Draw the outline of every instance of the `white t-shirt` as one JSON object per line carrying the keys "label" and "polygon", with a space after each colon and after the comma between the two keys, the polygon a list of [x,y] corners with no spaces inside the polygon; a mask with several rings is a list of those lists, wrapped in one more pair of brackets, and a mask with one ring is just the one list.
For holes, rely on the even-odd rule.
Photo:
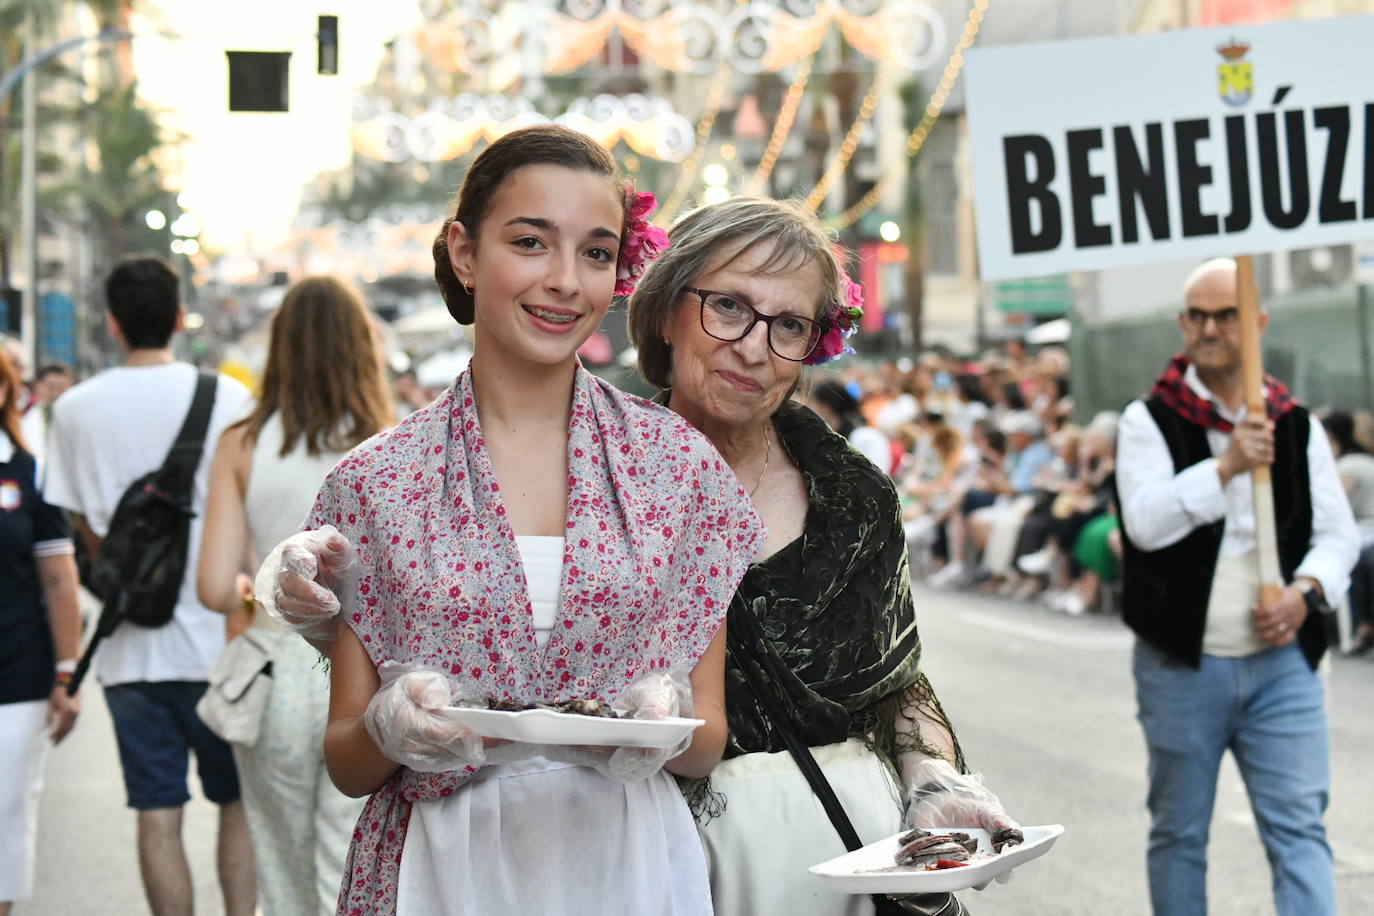
{"label": "white t-shirt", "polygon": [[[69,390],[54,406],[49,433],[44,495],[48,502],[82,515],[95,534],[104,538],[117,503],[130,482],[162,465],[189,410],[197,374],[190,364],[176,363],[156,366],[112,368]],[[210,465],[221,431],[241,414],[250,397],[248,390],[235,380],[220,375],[202,458],[196,474],[187,568],[174,618],[164,627],[152,629],[126,624],[117,628],[98,650],[98,671],[102,684],[185,680],[202,682],[223,648],[225,617],[204,607],[196,597],[195,583]]]}

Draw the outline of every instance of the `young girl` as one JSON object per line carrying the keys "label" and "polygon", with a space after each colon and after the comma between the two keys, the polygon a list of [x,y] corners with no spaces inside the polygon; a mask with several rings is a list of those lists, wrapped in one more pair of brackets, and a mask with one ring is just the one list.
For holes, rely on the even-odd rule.
{"label": "young girl", "polygon": [[[362,804],[337,792],[326,775],[322,749],[329,689],[314,650],[263,613],[244,620],[242,572],[300,527],[325,476],[352,447],[394,423],[394,411],[385,380],[384,356],[366,304],[355,289],[331,276],[302,279],[287,292],[274,318],[261,394],[251,415],[222,434],[212,464],[197,582],[201,602],[228,615],[231,631],[253,628],[249,639],[272,658],[271,690],[255,745],[233,745],[253,845],[259,904],[266,914],[319,913],[334,906],[350,836]],[[261,657],[251,656],[247,670],[233,672],[244,684],[262,665]]]}
{"label": "young girl", "polygon": [[[587,138],[560,127],[540,126],[505,135],[475,160],[435,246],[436,279],[456,320],[476,325],[473,361],[450,390],[392,431],[363,444],[327,478],[307,526],[260,575],[258,593],[283,616],[334,642],[326,759],[337,786],[351,795],[372,794],[354,836],[339,913],[705,914],[711,912],[705,863],[690,815],[669,773],[704,776],[721,757],[726,731],[723,703],[724,610],[761,541],[761,526],[731,470],[698,432],[669,412],[618,391],[587,373],[574,357],[618,293],[627,292],[661,236],[641,220],[652,198],[628,193],[606,152]],[[447,706],[494,696],[524,703],[596,698],[641,719],[691,712],[706,721],[683,746],[663,752],[492,745],[456,721]],[[309,614],[326,605],[346,624],[331,632]]]}

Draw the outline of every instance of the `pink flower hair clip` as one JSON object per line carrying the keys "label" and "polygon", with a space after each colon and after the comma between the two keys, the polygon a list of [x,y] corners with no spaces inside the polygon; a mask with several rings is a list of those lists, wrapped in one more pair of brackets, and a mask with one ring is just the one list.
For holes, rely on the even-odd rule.
{"label": "pink flower hair clip", "polygon": [[810,367],[827,364],[845,354],[855,353],[846,341],[857,332],[859,322],[863,315],[863,298],[861,286],[842,273],[841,278],[841,290],[843,302],[830,305],[821,318],[824,329],[818,345],[803,362]]}
{"label": "pink flower hair clip", "polygon": [[625,237],[622,241],[617,262],[616,283],[614,291],[615,296],[627,296],[633,292],[648,263],[657,258],[670,244],[667,232],[647,222],[645,217],[655,209],[657,202],[653,192],[638,193],[632,187],[627,191],[628,201]]}

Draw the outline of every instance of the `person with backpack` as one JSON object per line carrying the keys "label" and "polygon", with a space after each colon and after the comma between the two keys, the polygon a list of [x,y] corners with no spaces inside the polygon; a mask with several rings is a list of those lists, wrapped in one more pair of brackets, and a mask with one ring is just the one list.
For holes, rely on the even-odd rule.
{"label": "person with backpack", "polygon": [[[117,739],[129,806],[136,810],[139,864],[150,909],[157,914],[192,914],[192,881],[180,835],[189,755],[194,752],[204,795],[220,807],[218,871],[226,916],[250,916],[256,906],[252,854],[231,748],[203,726],[194,709],[206,689],[209,668],[224,648],[224,619],[196,599],[194,564],[185,560],[198,555],[211,449],[221,432],[244,412],[250,394],[241,384],[223,375],[202,386],[195,368],[174,358],[171,336],[183,326],[176,272],[155,257],[121,261],[106,279],[107,328],[125,354],[125,361],[70,389],[54,406],[48,444],[45,499],[74,513],[74,527],[88,545],[99,596],[104,600],[97,668]],[[177,596],[167,609],[162,606],[170,577]],[[125,582],[110,582],[112,569],[124,570]],[[212,391],[213,407],[201,413]]]}

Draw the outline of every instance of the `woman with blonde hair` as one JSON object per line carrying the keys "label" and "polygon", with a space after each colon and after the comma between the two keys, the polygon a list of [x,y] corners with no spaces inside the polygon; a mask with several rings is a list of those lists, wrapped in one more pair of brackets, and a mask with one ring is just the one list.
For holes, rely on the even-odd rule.
{"label": "woman with blonde hair", "polygon": [[[270,691],[255,744],[233,744],[255,853],[259,906],[266,915],[333,912],[352,829],[362,804],[339,793],[327,776],[322,749],[328,702],[328,678],[314,649],[263,614],[252,614],[250,571],[276,544],[299,529],[326,474],[352,447],[394,423],[381,349],[370,312],[356,289],[330,276],[303,279],[288,291],[274,319],[261,394],[253,412],[222,435],[213,462],[197,586],[202,602],[228,615],[230,631],[253,644],[249,659],[271,658]],[[255,671],[244,671],[234,681],[252,677]]]}

